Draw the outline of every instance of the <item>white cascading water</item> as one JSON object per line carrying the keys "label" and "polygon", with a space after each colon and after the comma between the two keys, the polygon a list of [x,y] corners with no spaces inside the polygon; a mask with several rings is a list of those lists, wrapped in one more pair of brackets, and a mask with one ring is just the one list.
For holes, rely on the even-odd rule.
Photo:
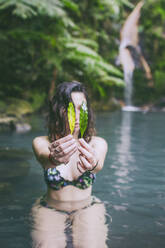
{"label": "white cascading water", "polygon": [[126,84],[124,92],[125,105],[128,106],[132,106],[132,102],[133,86],[133,71],[129,72],[124,72],[124,80]]}
{"label": "white cascading water", "polygon": [[126,83],[124,96],[125,96],[125,107],[123,107],[123,110],[128,111],[135,111],[140,110],[136,107],[132,106],[133,83],[133,73],[135,68],[135,64],[133,56],[132,56],[130,48],[132,48],[136,51],[138,51],[139,44],[138,31],[138,23],[140,16],[140,12],[142,7],[144,3],[143,1],[140,1],[133,10],[127,18],[123,26],[120,31],[120,37],[119,58],[119,63],[122,65],[124,73],[124,77],[125,83]]}
{"label": "white cascading water", "polygon": [[125,84],[124,94],[125,106],[121,109],[124,111],[140,111],[140,108],[133,106],[132,100],[133,90],[133,71],[125,72],[124,70],[124,79],[126,86]]}
{"label": "white cascading water", "polygon": [[126,86],[125,84],[124,94],[125,106],[121,109],[124,111],[140,111],[140,108],[135,106],[134,107],[132,102],[133,88],[133,71],[128,71],[130,72],[124,72],[124,78],[125,82]]}

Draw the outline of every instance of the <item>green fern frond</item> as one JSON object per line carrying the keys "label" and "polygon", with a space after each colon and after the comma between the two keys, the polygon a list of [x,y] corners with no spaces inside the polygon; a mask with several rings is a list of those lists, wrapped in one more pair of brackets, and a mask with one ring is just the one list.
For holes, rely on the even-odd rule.
{"label": "green fern frond", "polygon": [[83,56],[89,56],[93,58],[97,58],[99,59],[100,57],[97,52],[96,52],[92,49],[82,44],[78,43],[71,42],[73,43],[68,42],[66,45],[66,47],[70,49],[74,49],[75,50],[75,54],[76,53]]}
{"label": "green fern frond", "polygon": [[96,63],[98,66],[99,67],[106,71],[115,75],[120,76],[122,77],[123,75],[123,73],[118,69],[114,66],[109,63],[106,62],[102,60],[97,61]]}

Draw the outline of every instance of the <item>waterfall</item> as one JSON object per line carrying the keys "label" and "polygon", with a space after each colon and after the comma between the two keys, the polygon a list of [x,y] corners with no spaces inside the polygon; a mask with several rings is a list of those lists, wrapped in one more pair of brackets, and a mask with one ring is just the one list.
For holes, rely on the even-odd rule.
{"label": "waterfall", "polygon": [[124,80],[126,84],[124,93],[125,105],[128,106],[132,106],[132,102],[133,86],[133,71],[127,72],[127,71],[125,72],[124,70]]}
{"label": "waterfall", "polygon": [[132,100],[133,90],[133,70],[131,71],[124,71],[124,75],[125,85],[126,83],[124,91],[125,106],[121,109],[124,111],[140,111],[140,108],[138,107],[133,106]]}
{"label": "waterfall", "polygon": [[140,16],[141,9],[145,1],[141,0],[136,6],[127,18],[122,27],[120,31],[120,41],[119,54],[118,61],[117,63],[122,65],[124,73],[125,86],[124,97],[125,103],[125,107],[123,107],[123,110],[132,111],[136,111],[140,109],[138,108],[133,106],[132,102],[133,88],[133,73],[136,66],[133,55],[133,52],[137,53],[140,62],[145,72],[147,80],[148,78],[152,83],[152,76],[150,68],[148,64],[143,55],[139,46],[138,25],[138,23]]}

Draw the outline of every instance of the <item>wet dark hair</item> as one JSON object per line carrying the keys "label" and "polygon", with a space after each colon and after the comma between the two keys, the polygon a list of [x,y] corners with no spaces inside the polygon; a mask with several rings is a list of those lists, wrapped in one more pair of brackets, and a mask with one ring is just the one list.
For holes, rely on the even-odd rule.
{"label": "wet dark hair", "polygon": [[[75,81],[71,82],[65,82],[58,85],[56,89],[55,95],[49,103],[48,125],[48,136],[50,141],[52,142],[56,140],[69,134],[70,132],[67,114],[67,110],[69,103],[69,102],[73,102],[71,95],[72,92],[80,92],[84,93],[87,102],[88,112],[88,125],[83,137],[86,141],[87,142],[89,142],[94,134],[95,134],[93,113],[90,105],[90,101],[89,101],[87,92],[83,84],[79,82]],[[80,137],[80,132],[79,134],[79,139]]]}

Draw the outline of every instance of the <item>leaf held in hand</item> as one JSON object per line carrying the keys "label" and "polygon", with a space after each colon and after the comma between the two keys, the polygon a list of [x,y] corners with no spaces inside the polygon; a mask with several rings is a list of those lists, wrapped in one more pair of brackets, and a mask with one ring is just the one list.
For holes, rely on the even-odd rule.
{"label": "leaf held in hand", "polygon": [[69,125],[71,133],[72,134],[74,130],[75,126],[75,117],[76,119],[75,115],[75,111],[74,106],[72,102],[69,102],[68,111],[68,117]]}
{"label": "leaf held in hand", "polygon": [[82,138],[84,134],[88,124],[88,111],[87,104],[84,102],[83,102],[80,109],[80,126],[81,138]]}

